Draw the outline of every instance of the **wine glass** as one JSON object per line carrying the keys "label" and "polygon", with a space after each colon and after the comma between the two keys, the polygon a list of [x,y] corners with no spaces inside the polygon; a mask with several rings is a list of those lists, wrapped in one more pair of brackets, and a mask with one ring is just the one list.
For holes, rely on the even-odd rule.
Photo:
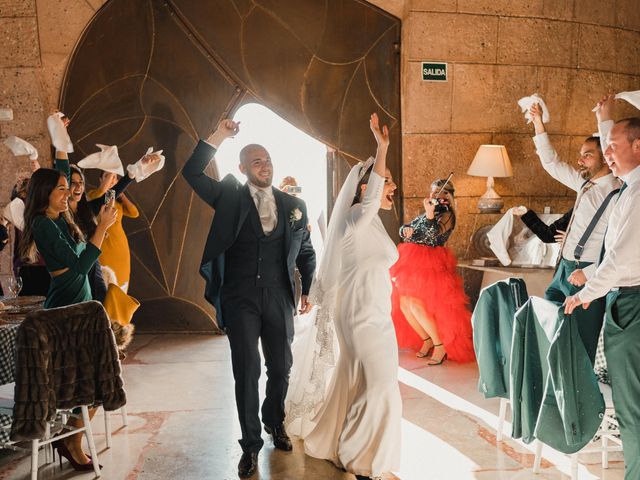
{"label": "wine glass", "polygon": [[9,280],[8,288],[13,298],[16,298],[19,294],[23,286],[23,282],[21,277],[17,276],[19,277],[10,277]]}

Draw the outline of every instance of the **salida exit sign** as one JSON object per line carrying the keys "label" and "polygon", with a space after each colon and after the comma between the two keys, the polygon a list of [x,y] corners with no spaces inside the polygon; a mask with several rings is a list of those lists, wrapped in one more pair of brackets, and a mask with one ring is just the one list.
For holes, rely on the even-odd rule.
{"label": "salida exit sign", "polygon": [[423,81],[438,81],[447,82],[447,63],[439,62],[422,62],[422,77]]}

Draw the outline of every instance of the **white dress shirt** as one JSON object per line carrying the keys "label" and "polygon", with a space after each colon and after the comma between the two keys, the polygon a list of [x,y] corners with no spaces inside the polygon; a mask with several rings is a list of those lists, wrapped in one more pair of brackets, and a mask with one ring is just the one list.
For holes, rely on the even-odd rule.
{"label": "white dress shirt", "polygon": [[[272,218],[274,219],[273,224],[273,228],[274,230],[277,223],[277,207],[275,197],[271,186],[264,188],[258,187],[249,182],[248,181],[249,190],[255,205],[259,212],[259,200],[256,194],[259,189],[265,193],[265,200],[271,212]],[[263,229],[265,234],[271,233],[272,229],[266,228],[263,221]]]}
{"label": "white dress shirt", "polygon": [[604,153],[608,147],[608,135],[609,131],[613,128],[614,124],[614,120],[606,120],[598,123],[598,135],[599,135],[602,152]]}
{"label": "white dress shirt", "polygon": [[[562,255],[566,260],[575,261],[574,252],[579,241],[604,200],[611,191],[620,187],[620,181],[610,174],[591,181],[595,184],[583,194],[577,196],[572,221],[562,251]],[[562,161],[551,144],[547,132],[532,137],[543,167],[551,176],[576,192],[580,192],[585,181],[577,169]],[[596,268],[595,264],[599,259],[605,232],[607,228],[608,219],[613,207],[612,200],[598,222],[585,245],[580,261],[594,263],[583,270],[588,279],[592,276]]]}
{"label": "white dress shirt", "polygon": [[587,281],[584,288],[578,294],[581,302],[589,302],[606,295],[613,287],[635,286],[640,285],[640,252],[638,248],[638,238],[640,238],[640,215],[638,215],[637,207],[640,203],[640,167],[637,167],[622,179],[628,184],[623,192],[612,200],[615,204],[611,214],[605,240],[605,254],[593,277]]}

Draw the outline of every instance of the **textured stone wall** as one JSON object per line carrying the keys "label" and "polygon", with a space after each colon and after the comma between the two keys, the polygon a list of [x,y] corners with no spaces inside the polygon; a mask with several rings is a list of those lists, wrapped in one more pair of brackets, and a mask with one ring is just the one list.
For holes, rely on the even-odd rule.
{"label": "textured stone wall", "polygon": [[[10,135],[16,135],[32,143],[39,151],[41,165],[46,166],[50,164],[50,155],[45,120],[47,113],[57,106],[60,86],[68,58],[84,27],[105,0],[0,0],[0,100],[0,107],[13,108],[14,120],[10,122],[0,122],[0,142]],[[10,191],[18,176],[29,174],[29,165],[26,156],[16,160],[4,145],[0,145],[0,208],[9,201]],[[5,249],[0,256],[0,280],[4,280],[9,271],[9,249]]]}
{"label": "textured stone wall", "polygon": [[[484,193],[486,179],[464,175],[479,145],[483,143],[505,144],[512,162],[514,177],[496,180],[496,191],[505,198],[505,208],[522,204],[541,210],[547,204],[556,212],[564,212],[574,202],[574,193],[549,177],[539,164],[531,139],[532,127],[526,123],[515,101],[536,91],[542,95],[550,109],[551,121],[548,125],[552,140],[562,158],[573,161],[584,138],[597,130],[592,107],[606,91],[640,90],[640,8],[637,0],[405,0],[403,22],[403,179],[406,219],[412,218],[421,208],[421,201],[434,177],[445,177],[451,169],[455,171],[454,183],[457,191],[458,228],[450,240],[458,255],[474,256],[473,248],[468,252],[469,238],[479,226],[497,221],[499,215],[477,215],[477,198]],[[445,83],[422,82],[420,62],[425,60],[447,61],[449,65],[449,81]],[[631,106],[618,109],[618,117],[638,114]]]}

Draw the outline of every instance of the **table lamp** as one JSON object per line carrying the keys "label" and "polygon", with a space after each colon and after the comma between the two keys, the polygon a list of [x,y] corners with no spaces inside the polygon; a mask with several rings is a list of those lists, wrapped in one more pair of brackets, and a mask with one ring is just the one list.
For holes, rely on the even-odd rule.
{"label": "table lamp", "polygon": [[512,177],[512,167],[505,146],[501,145],[481,145],[478,150],[467,172],[468,175],[487,177],[487,190],[479,200],[478,207],[481,213],[499,213],[504,205],[504,200],[494,191],[494,177]]}

